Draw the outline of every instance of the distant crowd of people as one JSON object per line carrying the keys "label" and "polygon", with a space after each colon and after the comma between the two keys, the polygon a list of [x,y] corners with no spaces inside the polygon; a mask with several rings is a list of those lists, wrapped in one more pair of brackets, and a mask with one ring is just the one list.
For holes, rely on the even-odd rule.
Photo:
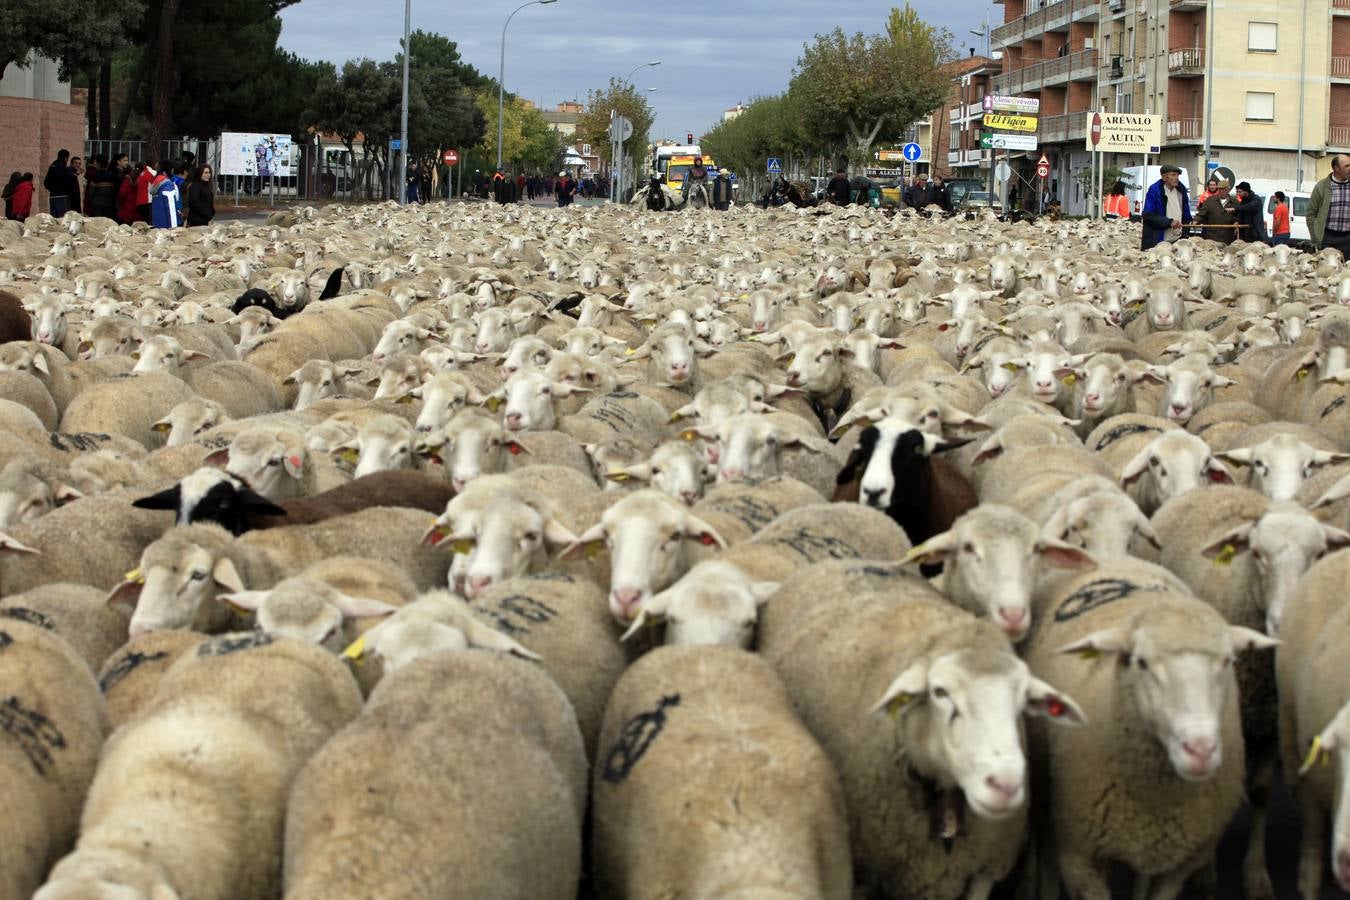
{"label": "distant crowd of people", "polygon": [[[208,225],[215,216],[213,170],[209,164],[197,166],[191,153],[161,168],[159,160],[151,153],[143,163],[132,164],[125,153],[118,153],[110,160],[101,155],[90,156],[87,167],[82,158],[62,148],[46,171],[42,184],[47,193],[50,214],[58,219],[73,210],[89,216],[110,218],[122,224],[141,222],[160,228]],[[6,219],[23,221],[33,214],[35,180],[32,172],[12,172],[3,192]]]}
{"label": "distant crowd of people", "polygon": [[[1141,214],[1142,227],[1141,248],[1148,249],[1160,243],[1176,241],[1184,235],[1188,226],[1198,226],[1202,237],[1225,245],[1238,240],[1271,244],[1287,244],[1290,240],[1290,218],[1288,196],[1282,191],[1274,191],[1271,229],[1267,230],[1264,215],[1265,199],[1254,192],[1250,183],[1244,180],[1233,187],[1228,180],[1217,175],[1211,176],[1198,198],[1193,216],[1187,187],[1181,180],[1182,169],[1171,164],[1160,167],[1160,178],[1147,190]],[[1129,201],[1123,203],[1126,187],[1118,181],[1109,192],[1104,204],[1104,212],[1129,217]],[[1307,215],[1311,227],[1314,216],[1311,202]],[[1347,228],[1350,229],[1350,202],[1346,206]],[[1314,231],[1314,237],[1320,244],[1320,238]],[[1350,245],[1350,230],[1346,241]]]}

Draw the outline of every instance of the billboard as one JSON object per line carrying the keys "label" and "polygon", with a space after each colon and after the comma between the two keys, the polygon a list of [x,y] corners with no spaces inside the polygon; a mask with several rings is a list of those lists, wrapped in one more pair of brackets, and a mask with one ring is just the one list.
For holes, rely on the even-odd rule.
{"label": "billboard", "polygon": [[[1121,152],[1143,154],[1155,154],[1159,152],[1163,134],[1163,115],[1155,115],[1127,113],[1086,112],[1088,133],[1085,143],[1085,149],[1109,152]],[[1093,139],[1098,122],[1100,126],[1100,136],[1094,146]]]}
{"label": "billboard", "polygon": [[251,133],[223,133],[220,141],[221,155],[219,175],[292,177],[296,174],[292,153],[292,142],[290,135]]}
{"label": "billboard", "polygon": [[985,95],[982,101],[983,112],[1003,112],[1036,115],[1039,111],[1039,99],[1011,96]]}
{"label": "billboard", "polygon": [[983,117],[983,124],[986,129],[1017,132],[1035,133],[1038,129],[1038,117],[1030,115],[1018,115],[991,113],[986,113]]}

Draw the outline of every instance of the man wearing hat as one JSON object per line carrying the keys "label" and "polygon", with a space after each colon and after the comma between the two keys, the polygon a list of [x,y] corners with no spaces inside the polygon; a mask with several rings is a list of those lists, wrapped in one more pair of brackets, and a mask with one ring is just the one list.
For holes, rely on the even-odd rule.
{"label": "man wearing hat", "polygon": [[[1219,179],[1216,191],[1197,210],[1196,223],[1205,226],[1231,226],[1238,224],[1238,216],[1232,199],[1229,194],[1230,184],[1226,179]],[[1202,234],[1205,238],[1221,244],[1230,244],[1236,237],[1236,229],[1231,227],[1207,227]]]}
{"label": "man wearing hat", "polygon": [[715,209],[719,211],[725,211],[729,209],[732,199],[732,183],[729,177],[729,170],[725,168],[720,168],[712,185],[712,202]]}
{"label": "man wearing hat", "polygon": [[1263,212],[1263,198],[1253,192],[1249,182],[1243,181],[1238,184],[1235,190],[1236,200],[1233,207],[1242,228],[1237,229],[1242,240],[1249,242],[1270,243],[1265,228]]}
{"label": "man wearing hat", "polygon": [[1161,167],[1161,178],[1147,190],[1141,216],[1143,225],[1140,249],[1146,250],[1164,241],[1170,242],[1178,240],[1182,235],[1182,226],[1191,222],[1189,198],[1186,186],[1180,183],[1181,168],[1168,164]]}
{"label": "man wearing hat", "polygon": [[923,209],[930,205],[938,203],[938,194],[935,188],[930,187],[927,182],[927,175],[921,172],[915,175],[913,182],[905,192],[904,199],[907,206],[914,209]]}
{"label": "man wearing hat", "polygon": [[1333,247],[1341,251],[1344,257],[1350,258],[1350,154],[1335,154],[1332,158],[1332,173],[1317,183],[1311,193],[1306,210],[1306,219],[1312,241],[1319,249]]}

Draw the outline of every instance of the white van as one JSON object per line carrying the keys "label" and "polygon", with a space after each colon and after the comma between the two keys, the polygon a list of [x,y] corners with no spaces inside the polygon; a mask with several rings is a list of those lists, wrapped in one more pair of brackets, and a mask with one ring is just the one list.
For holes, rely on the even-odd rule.
{"label": "white van", "polygon": [[[1311,193],[1284,190],[1289,205],[1290,241],[1306,241],[1311,239],[1306,217],[1306,212]],[[1264,198],[1263,213],[1267,234],[1273,234],[1273,213],[1276,203],[1272,193]]]}
{"label": "white van", "polygon": [[[1149,165],[1145,173],[1143,166],[1123,167],[1123,180],[1126,185],[1126,195],[1130,203],[1131,216],[1137,218],[1141,215],[1146,194],[1149,188],[1161,178],[1161,165]],[[1191,192],[1187,169],[1182,168],[1179,182]],[[1195,209],[1195,194],[1190,192],[1192,213]],[[1106,185],[1108,190],[1111,185]]]}

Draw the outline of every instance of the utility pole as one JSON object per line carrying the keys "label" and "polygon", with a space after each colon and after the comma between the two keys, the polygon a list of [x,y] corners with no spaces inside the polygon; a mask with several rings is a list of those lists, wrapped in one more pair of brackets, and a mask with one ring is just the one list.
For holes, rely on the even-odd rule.
{"label": "utility pole", "polygon": [[399,187],[401,204],[406,204],[408,200],[406,190],[408,162],[408,115],[409,93],[409,68],[411,51],[410,40],[411,0],[405,0],[405,21],[403,45],[401,112],[400,174]]}

